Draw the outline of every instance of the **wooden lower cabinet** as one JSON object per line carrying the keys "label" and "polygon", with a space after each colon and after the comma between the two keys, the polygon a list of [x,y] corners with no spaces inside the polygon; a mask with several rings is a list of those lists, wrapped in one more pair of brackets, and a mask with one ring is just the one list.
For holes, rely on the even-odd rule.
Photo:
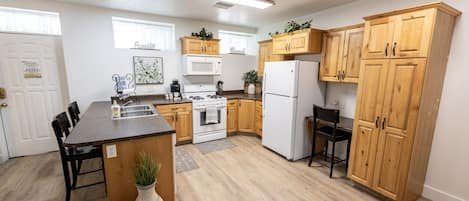
{"label": "wooden lower cabinet", "polygon": [[227,133],[231,133],[239,131],[238,130],[238,100],[228,100],[227,103]]}
{"label": "wooden lower cabinet", "polygon": [[256,134],[260,136],[262,136],[262,120],[263,116],[262,109],[262,101],[257,101],[256,99],[255,118],[255,126]]}
{"label": "wooden lower cabinet", "polygon": [[238,106],[239,104],[238,111],[238,131],[242,132],[255,133],[255,100],[248,100],[240,99],[242,100],[238,100]]}
{"label": "wooden lower cabinet", "polygon": [[237,132],[250,133],[257,134],[258,136],[262,136],[262,101],[258,100],[244,99],[234,99],[227,101],[227,133],[233,133]]}
{"label": "wooden lower cabinet", "polygon": [[189,103],[185,103],[183,104],[159,105],[156,106],[157,109],[161,116],[165,118],[168,122],[176,131],[176,140],[178,143],[192,140],[193,131],[192,126],[192,105]]}

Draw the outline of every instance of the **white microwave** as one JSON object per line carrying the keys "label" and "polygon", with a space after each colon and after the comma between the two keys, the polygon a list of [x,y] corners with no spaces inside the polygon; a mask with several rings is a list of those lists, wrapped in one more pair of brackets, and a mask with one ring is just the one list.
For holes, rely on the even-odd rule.
{"label": "white microwave", "polygon": [[186,54],[188,55],[183,55],[183,74],[186,75],[221,75],[222,71],[222,59],[220,56],[200,55],[190,55]]}

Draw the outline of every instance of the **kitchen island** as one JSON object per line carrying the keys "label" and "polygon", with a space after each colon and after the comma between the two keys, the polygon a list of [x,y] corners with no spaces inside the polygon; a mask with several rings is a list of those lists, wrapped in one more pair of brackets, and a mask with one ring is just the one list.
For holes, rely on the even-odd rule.
{"label": "kitchen island", "polygon": [[72,131],[65,141],[65,145],[71,147],[87,146],[89,145],[102,146],[106,185],[108,197],[108,201],[124,201],[135,200],[137,196],[137,191],[135,186],[134,173],[137,157],[140,152],[144,151],[150,153],[156,161],[162,165],[157,178],[157,185],[156,189],[159,195],[166,201],[174,201],[175,197],[175,176],[174,162],[175,130],[168,124],[164,118],[159,115],[117,120],[111,118],[111,102],[93,102],[83,116],[81,120]]}

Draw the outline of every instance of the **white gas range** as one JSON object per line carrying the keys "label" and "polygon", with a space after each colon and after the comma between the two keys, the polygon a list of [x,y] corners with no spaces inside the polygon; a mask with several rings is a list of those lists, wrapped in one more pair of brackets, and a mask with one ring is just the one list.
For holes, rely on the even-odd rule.
{"label": "white gas range", "polygon": [[193,143],[199,143],[219,139],[226,138],[227,134],[226,129],[226,121],[227,117],[226,106],[226,98],[221,96],[216,95],[216,85],[184,85],[184,93],[186,97],[192,100],[193,128]]}

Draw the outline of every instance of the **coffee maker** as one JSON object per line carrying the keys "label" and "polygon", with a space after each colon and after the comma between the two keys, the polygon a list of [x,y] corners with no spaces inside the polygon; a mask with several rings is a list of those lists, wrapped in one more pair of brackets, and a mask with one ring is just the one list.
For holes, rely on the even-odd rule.
{"label": "coffee maker", "polygon": [[178,80],[177,79],[173,79],[171,84],[170,87],[170,91],[174,100],[178,100],[181,99],[181,87]]}
{"label": "coffee maker", "polygon": [[223,94],[223,81],[218,81],[217,84],[217,90],[216,94],[220,96],[224,95]]}

